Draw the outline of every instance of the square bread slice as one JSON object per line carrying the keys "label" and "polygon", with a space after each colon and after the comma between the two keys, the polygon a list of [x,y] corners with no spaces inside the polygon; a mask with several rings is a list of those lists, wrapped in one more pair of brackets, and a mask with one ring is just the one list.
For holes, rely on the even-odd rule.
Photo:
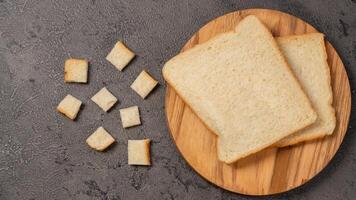
{"label": "square bread slice", "polygon": [[58,111],[66,116],[72,120],[74,120],[76,117],[80,109],[82,102],[76,98],[69,94],[59,103],[59,104],[57,107],[57,111]]}
{"label": "square bread slice", "polygon": [[163,69],[163,75],[165,79],[194,111],[212,132],[218,135],[217,148],[219,160],[230,163],[261,150],[275,143],[281,139],[313,123],[317,116],[308,99],[288,65],[272,35],[257,17],[250,15],[241,20],[234,31],[221,34],[202,44],[196,46],[176,56],[167,62]]}
{"label": "square bread slice", "polygon": [[128,164],[131,165],[151,165],[150,160],[150,141],[149,139],[146,139],[142,140],[128,140]]}
{"label": "square bread slice", "polygon": [[103,127],[99,127],[96,131],[87,138],[86,143],[92,148],[98,151],[103,151],[113,143],[115,142],[115,140]]}
{"label": "square bread slice", "polygon": [[323,34],[317,33],[308,34],[295,36],[289,36],[277,38],[277,42],[281,50],[301,84],[303,88],[310,100],[314,109],[318,116],[317,120],[312,125],[289,136],[283,139],[277,143],[277,146],[283,146],[292,145],[304,141],[319,138],[333,133],[336,123],[335,112],[332,106],[333,96],[331,84],[330,70],[327,61],[327,56],[325,47]]}
{"label": "square bread slice", "polygon": [[88,72],[88,61],[83,59],[68,59],[65,61],[64,78],[65,82],[70,82],[85,83],[87,82]]}
{"label": "square bread slice", "polygon": [[130,61],[134,58],[135,54],[130,50],[120,41],[118,41],[115,45],[113,49],[111,51],[107,56],[106,59],[111,63],[120,71],[122,71]]}
{"label": "square bread slice", "polygon": [[138,106],[131,106],[133,107],[123,108],[125,109],[120,109],[120,115],[123,127],[126,128],[134,126],[139,125],[141,124],[139,112]]}
{"label": "square bread slice", "polygon": [[143,70],[132,84],[130,87],[138,94],[144,99],[154,88],[158,83],[158,81],[157,81],[150,76],[145,70]]}
{"label": "square bread slice", "polygon": [[97,104],[100,108],[106,112],[117,102],[117,98],[109,92],[105,86],[90,99]]}

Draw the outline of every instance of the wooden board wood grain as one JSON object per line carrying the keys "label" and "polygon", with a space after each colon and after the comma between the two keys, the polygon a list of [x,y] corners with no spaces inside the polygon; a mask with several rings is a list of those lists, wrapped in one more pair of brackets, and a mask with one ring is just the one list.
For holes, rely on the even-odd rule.
{"label": "wooden board wood grain", "polygon": [[[351,106],[351,96],[348,78],[343,64],[336,51],[329,42],[326,42],[328,61],[331,71],[332,84],[334,100],[333,104],[336,111],[337,124],[333,135],[321,139],[283,148],[270,148],[238,161],[231,165],[226,164],[217,160],[216,137],[201,121],[183,101],[169,85],[167,85],[165,103],[166,115],[171,135],[177,147],[184,158],[194,170],[213,184],[233,192],[251,195],[268,195],[287,191],[303,184],[312,178],[322,170],[334,156],[340,145],[347,130]],[[255,15],[265,23],[275,36],[281,36],[317,32],[312,26],[302,20],[288,14],[273,10],[259,9],[248,9],[227,14],[212,21],[203,27],[187,42],[182,51],[186,50],[206,41],[218,34],[232,30],[243,17],[251,14]]]}

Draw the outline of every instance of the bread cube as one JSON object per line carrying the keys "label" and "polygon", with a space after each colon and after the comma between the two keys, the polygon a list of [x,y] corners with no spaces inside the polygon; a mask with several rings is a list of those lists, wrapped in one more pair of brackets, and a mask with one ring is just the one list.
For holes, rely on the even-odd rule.
{"label": "bread cube", "polygon": [[88,70],[88,61],[83,59],[68,59],[65,61],[64,78],[65,82],[70,82],[85,83],[87,82]]}
{"label": "bread cube", "polygon": [[130,50],[120,41],[118,41],[115,45],[113,49],[111,51],[107,56],[106,59],[111,63],[120,71],[122,71],[130,61],[134,58],[135,54]]}
{"label": "bread cube", "polygon": [[117,98],[113,95],[104,87],[91,98],[91,100],[97,104],[100,108],[106,112],[117,102]]}
{"label": "bread cube", "polygon": [[103,127],[99,127],[96,131],[87,138],[86,143],[92,148],[98,151],[103,151],[113,143],[115,142],[115,140]]}
{"label": "bread cube", "polygon": [[59,104],[57,107],[57,111],[58,111],[66,116],[72,120],[74,120],[76,117],[80,109],[80,107],[82,103],[81,101],[69,94],[59,103]]}
{"label": "bread cube", "polygon": [[146,139],[142,140],[128,140],[128,164],[131,165],[151,165],[150,160],[150,141],[149,139]]}
{"label": "bread cube", "polygon": [[154,88],[157,85],[158,81],[157,81],[150,76],[145,70],[143,70],[132,84],[131,87],[132,89],[144,99]]}
{"label": "bread cube", "polygon": [[126,128],[134,126],[139,125],[141,124],[140,119],[139,111],[138,106],[131,106],[133,107],[123,108],[125,109],[120,109],[120,115],[123,127]]}

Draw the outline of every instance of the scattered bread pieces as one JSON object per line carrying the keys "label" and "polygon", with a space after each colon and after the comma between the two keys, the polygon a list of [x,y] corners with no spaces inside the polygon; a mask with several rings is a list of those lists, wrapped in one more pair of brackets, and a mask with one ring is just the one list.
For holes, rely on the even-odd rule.
{"label": "scattered bread pieces", "polygon": [[68,59],[65,61],[64,78],[65,82],[70,82],[85,83],[87,82],[88,72],[88,61],[83,59]]}
{"label": "scattered bread pieces", "polygon": [[110,62],[120,71],[122,71],[130,61],[134,58],[135,54],[130,50],[120,41],[118,41],[115,45],[113,49],[111,51],[107,56],[106,59]]}
{"label": "scattered bread pieces", "polygon": [[150,139],[145,139],[143,140],[128,140],[128,164],[131,165],[151,165],[150,160]]}
{"label": "scattered bread pieces", "polygon": [[94,102],[101,108],[106,112],[117,102],[117,98],[109,92],[105,86],[90,99]]}
{"label": "scattered bread pieces", "polygon": [[123,127],[126,128],[134,126],[139,125],[141,124],[139,112],[138,106],[131,106],[133,107],[123,108],[125,109],[120,109],[120,115]]}
{"label": "scattered bread pieces", "polygon": [[157,81],[150,76],[145,70],[143,70],[132,84],[130,87],[138,94],[144,99],[154,88],[158,83],[158,81]]}
{"label": "scattered bread pieces", "polygon": [[76,117],[80,109],[80,107],[82,103],[81,101],[69,94],[59,103],[59,104],[57,107],[57,111],[58,111],[66,116],[72,120],[74,120]]}
{"label": "scattered bread pieces", "polygon": [[103,151],[113,143],[115,142],[115,140],[103,127],[99,127],[96,131],[87,138],[86,143],[92,148],[98,151]]}

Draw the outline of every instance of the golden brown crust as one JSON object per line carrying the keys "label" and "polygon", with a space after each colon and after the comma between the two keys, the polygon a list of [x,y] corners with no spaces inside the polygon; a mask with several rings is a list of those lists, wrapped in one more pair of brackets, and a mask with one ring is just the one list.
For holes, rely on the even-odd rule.
{"label": "golden brown crust", "polygon": [[146,139],[144,140],[146,147],[145,147],[146,149],[145,154],[146,152],[146,157],[147,165],[151,165],[150,154],[150,144],[151,140],[150,139]]}

